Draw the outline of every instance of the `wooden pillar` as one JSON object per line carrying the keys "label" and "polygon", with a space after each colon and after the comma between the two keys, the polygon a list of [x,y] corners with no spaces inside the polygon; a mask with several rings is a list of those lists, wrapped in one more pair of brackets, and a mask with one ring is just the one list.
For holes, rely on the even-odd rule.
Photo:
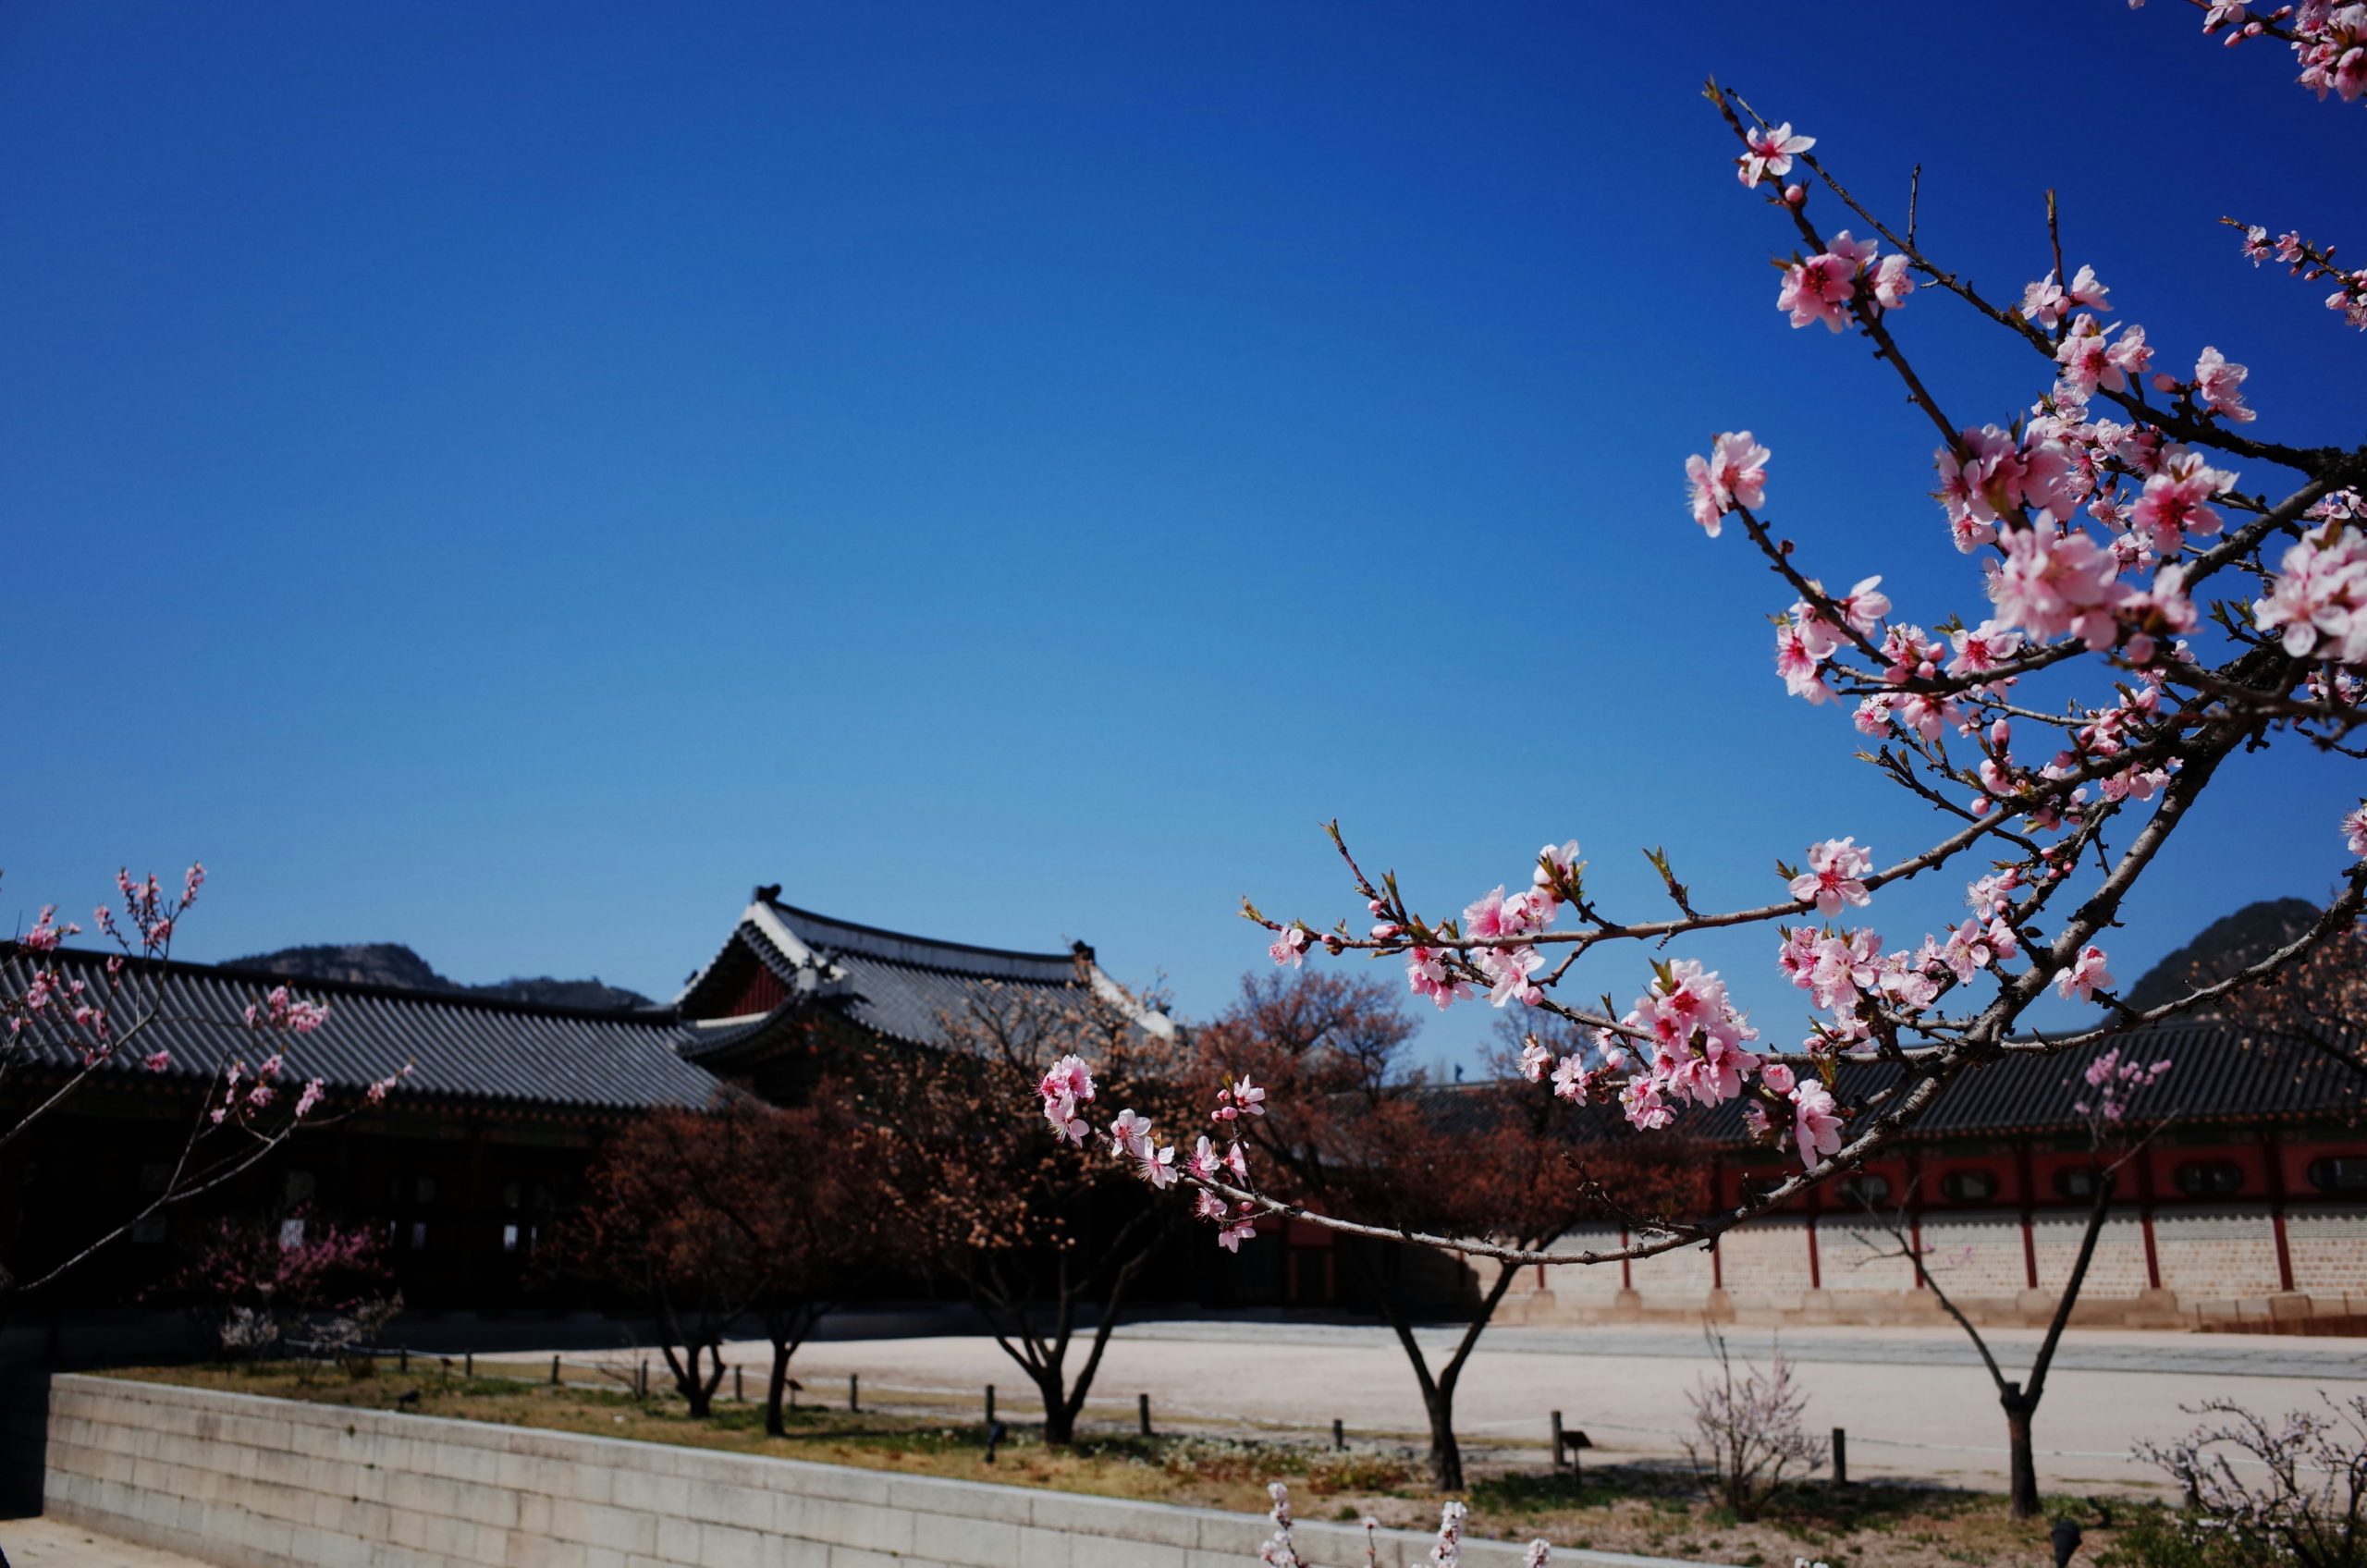
{"label": "wooden pillar", "polygon": [[2140,1228],[2149,1289],[2157,1290],[2163,1288],[2154,1223],[2153,1150],[2149,1147],[2139,1151],[2133,1162],[2137,1170]]}
{"label": "wooden pillar", "polygon": [[[1620,1261],[1622,1290],[1632,1290],[1632,1258],[1623,1256]],[[1630,1245],[1629,1231],[1623,1222],[1619,1231],[1620,1246],[1623,1252]]]}
{"label": "wooden pillar", "polygon": [[2035,1253],[2033,1207],[2036,1200],[2033,1168],[2028,1143],[2017,1145],[2017,1178],[2019,1187],[2019,1221],[2026,1273],[2026,1288],[2035,1290],[2040,1286]]}
{"label": "wooden pillar", "polygon": [[1810,1189],[1809,1203],[1803,1219],[1811,1290],[1821,1291],[1821,1259],[1819,1248],[1818,1223],[1821,1213],[1821,1188]]}
{"label": "wooden pillar", "polygon": [[1905,1152],[1905,1173],[1907,1188],[1906,1197],[1910,1232],[1910,1247],[1916,1261],[1911,1265],[1915,1289],[1927,1290],[1929,1285],[1919,1260],[1924,1254],[1921,1232],[1922,1194],[1920,1182],[1921,1164],[1919,1149],[1910,1146]]}
{"label": "wooden pillar", "polygon": [[2262,1133],[2263,1158],[2271,1200],[2271,1213],[2280,1292],[2292,1292],[2295,1286],[2286,1213],[2287,1194],[2280,1140],[2275,1131],[2270,1128]]}

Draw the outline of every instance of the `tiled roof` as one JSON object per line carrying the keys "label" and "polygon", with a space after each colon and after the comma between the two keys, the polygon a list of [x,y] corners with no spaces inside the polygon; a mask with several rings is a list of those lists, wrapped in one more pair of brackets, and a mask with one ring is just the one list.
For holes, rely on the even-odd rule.
{"label": "tiled roof", "polygon": [[[2367,1109],[2367,1073],[2301,1039],[2210,1019],[2166,1022],[2052,1057],[2014,1053],[1967,1072],[1907,1131],[1907,1137],[1924,1139],[2075,1131],[2085,1124],[2072,1105],[2085,1096],[2084,1071],[2101,1056],[2115,1048],[2141,1064],[2168,1060],[2172,1070],[2132,1101],[2132,1114],[2149,1121],[2174,1116],[2182,1126],[2346,1119]],[[1897,1080],[1899,1070],[1883,1063],[1845,1062],[1839,1067],[1835,1093],[1845,1105],[1858,1103]],[[1743,1141],[1739,1102],[1729,1102],[1694,1122],[1695,1132],[1719,1141]]]}
{"label": "tiled roof", "polygon": [[[796,1007],[833,1006],[865,1029],[905,1043],[932,1046],[943,1044],[942,1017],[963,1013],[988,985],[1070,988],[1089,981],[1091,950],[1052,953],[1013,951],[914,937],[824,916],[766,897],[750,906],[718,956],[693,979],[676,1004],[686,1017],[713,1018],[736,1004],[758,967],[771,973]],[[705,1058],[747,1037],[744,1033],[702,1033],[693,1053]]]}
{"label": "tiled roof", "polygon": [[[104,1072],[150,1077],[138,1059],[162,1047],[175,1058],[163,1081],[202,1079],[227,1056],[258,1054],[240,1021],[245,1009],[280,984],[328,1006],[328,1019],[315,1032],[285,1039],[290,1070],[299,1082],[317,1075],[333,1090],[357,1091],[411,1063],[413,1071],[400,1090],[402,1103],[471,1101],[528,1109],[608,1111],[707,1103],[719,1090],[717,1079],[679,1054],[689,1034],[668,1011],[608,1011],[546,1006],[342,982],[303,980],[231,968],[175,962],[139,964],[132,984],[159,1002],[158,1016]],[[43,1014],[27,1032],[32,1061],[51,1068],[72,1068],[80,1059],[55,1011]],[[0,986],[20,994],[28,974],[28,955],[11,944],[0,944]],[[49,956],[60,970],[100,985],[103,955],[67,950]]]}
{"label": "tiled roof", "polygon": [[[2160,1024],[2053,1057],[2013,1054],[1967,1073],[1903,1135],[1911,1140],[2070,1133],[2086,1125],[2071,1106],[2084,1096],[2086,1067],[2112,1048],[2144,1065],[2168,1059],[2172,1070],[2132,1100],[2131,1114],[2149,1121],[2174,1116],[2180,1126],[2314,1121],[2367,1117],[2367,1073],[2302,1039],[2206,1019]],[[1416,1093],[1428,1119],[1448,1129],[1477,1131],[1501,1111],[1490,1084],[1427,1084]],[[1682,1109],[1671,1132],[1717,1144],[1746,1144],[1740,1099],[1710,1109]],[[1858,1105],[1897,1080],[1898,1071],[1886,1063],[1845,1061],[1837,1069],[1836,1094],[1844,1105]],[[1616,1105],[1595,1105],[1572,1121],[1572,1135],[1587,1141],[1625,1134],[1624,1123]]]}

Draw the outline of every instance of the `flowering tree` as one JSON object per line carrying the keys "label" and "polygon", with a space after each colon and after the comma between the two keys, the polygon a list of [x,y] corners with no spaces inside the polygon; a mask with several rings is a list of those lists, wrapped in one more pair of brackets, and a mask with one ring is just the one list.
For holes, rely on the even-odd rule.
{"label": "flowering tree", "polygon": [[[1912,201],[1903,221],[1858,198],[1817,155],[1818,143],[1712,81],[1706,94],[1735,141],[1738,183],[1792,239],[1775,303],[1792,325],[1855,335],[1936,434],[1932,545],[1968,556],[1968,604],[1909,616],[1870,577],[1830,588],[1771,512],[1771,454],[1746,431],[1727,432],[1686,463],[1693,521],[1713,541],[1729,532],[1782,582],[1788,604],[1775,632],[1776,675],[1802,701],[1847,708],[1881,776],[1944,820],[1946,830],[1907,854],[1880,857],[1853,832],[1811,843],[1769,901],[1704,909],[1662,852],[1649,851],[1672,907],[1664,913],[1613,908],[1589,889],[1576,841],[1547,845],[1525,876],[1448,914],[1421,906],[1391,876],[1372,876],[1331,829],[1364,913],[1327,926],[1243,911],[1270,934],[1277,963],[1353,952],[1402,962],[1411,990],[1444,1009],[1479,998],[1562,1019],[1583,1041],[1538,1075],[1577,1104],[1610,1099],[1639,1131],[1681,1127],[1689,1112],[1740,1099],[1749,1124],[1798,1152],[1797,1171],[1730,1207],[1675,1220],[1613,1250],[1562,1252],[1311,1213],[1313,1222],[1515,1263],[1585,1264],[1705,1243],[1893,1144],[1968,1074],[2005,1056],[2068,1052],[2223,996],[2350,927],[2367,905],[2367,802],[2327,829],[2349,855],[2337,895],[2309,931],[2253,965],[2141,1011],[2118,1000],[2103,937],[2236,753],[2296,743],[2355,757],[2367,711],[2367,447],[2300,447],[2260,431],[2241,365],[2216,346],[2123,321],[2092,267],[2069,264],[2054,211],[2019,299],[1993,298],[1921,243]],[[1797,1045],[1769,1042],[1697,959],[1653,957],[1630,1007],[1573,998],[1578,962],[1737,927],[1765,931],[1772,959],[1814,1009]],[[1908,348],[1907,326],[1934,294],[1988,325],[2034,370],[2032,401],[2000,423],[1961,419]],[[2306,89],[2353,102],[2367,89],[2367,7],[2309,1],[2271,14],[2231,3],[2203,6],[2205,31],[2290,44]],[[1955,926],[1898,942],[1858,916],[1895,883],[1948,873],[1965,877],[1968,914]],[[2325,244],[2239,223],[2241,261],[2281,257],[2321,283],[2336,282],[2336,322],[2357,324],[2363,275],[2339,273]],[[1186,1173],[1221,1240],[1288,1202],[1234,1170]],[[2023,1022],[2046,992],[2098,1010],[2085,1026],[2039,1037]],[[1834,1095],[1836,1060],[1883,1060],[1900,1071],[1854,1104]]]}
{"label": "flowering tree", "polygon": [[[1048,1444],[1070,1443],[1121,1307],[1181,1214],[1145,1197],[1138,1181],[1159,1189],[1175,1184],[1181,1170],[1174,1144],[1158,1142],[1158,1130],[1184,1119],[1183,1056],[1171,1035],[1146,1027],[1147,1001],[1079,986],[1061,989],[982,985],[963,1009],[941,1018],[942,1046],[920,1058],[902,1050],[883,1055],[866,1079],[875,1121],[893,1131],[885,1144],[901,1176],[899,1223],[917,1261],[947,1268],[962,1284],[1002,1348],[1039,1390]],[[1127,1106],[1079,1160],[1019,1109],[1035,1087],[1062,1133],[1083,1143],[1087,1130],[1080,1108],[1094,1097],[1098,1088]]]}
{"label": "flowering tree", "polygon": [[[169,1017],[165,981],[172,943],[206,878],[202,864],[191,864],[173,899],[157,877],[117,873],[117,903],[97,905],[92,925],[112,949],[103,961],[85,962],[63,945],[84,929],[46,905],[31,927],[0,948],[0,1084],[23,1083],[26,1109],[0,1126],[1,1151],[66,1108],[102,1073],[130,1071],[203,1083],[190,1128],[162,1182],[130,1213],[99,1219],[45,1256],[0,1268],[0,1293],[22,1293],[49,1285],[153,1217],[228,1182],[262,1160],[300,1127],[334,1120],[321,1112],[326,1086],[319,1077],[299,1082],[288,1060],[295,1040],[323,1026],[329,1010],[279,986],[257,994],[238,1020]],[[177,1060],[173,1050],[151,1047],[146,1035],[167,1019],[219,1032],[226,1044],[211,1061]],[[409,1070],[368,1085],[363,1102],[375,1104]]]}
{"label": "flowering tree", "polygon": [[[1246,1169],[1245,1147],[1270,1176],[1261,1190],[1300,1210],[1353,1213],[1393,1228],[1437,1231],[1531,1250],[1551,1247],[1574,1227],[1591,1219],[1656,1226],[1664,1208],[1699,1200],[1699,1170],[1676,1143],[1645,1150],[1564,1100],[1521,1092],[1520,1074],[1539,1072],[1551,1053],[1531,1038],[1494,1082],[1447,1087],[1404,1070],[1401,1053],[1417,1030],[1397,995],[1379,977],[1290,970],[1245,979],[1235,1003],[1196,1036],[1202,1099],[1246,1109],[1231,1120],[1236,1137],[1221,1156],[1204,1135],[1184,1163],[1188,1170]],[[1429,1464],[1435,1486],[1459,1491],[1465,1483],[1453,1412],[1458,1379],[1519,1270],[1515,1263],[1497,1261],[1454,1347],[1436,1368],[1415,1334],[1415,1306],[1402,1284],[1380,1268],[1379,1247],[1367,1243],[1341,1249],[1407,1357],[1420,1390],[1430,1431]]]}
{"label": "flowering tree", "polygon": [[779,1436],[791,1359],[832,1304],[877,1255],[884,1202],[874,1135],[855,1124],[840,1090],[825,1081],[803,1107],[784,1110],[736,1098],[710,1109],[659,1109],[630,1126],[606,1148],[590,1176],[588,1198],[555,1240],[555,1266],[610,1283],[644,1300],[656,1317],[666,1363],[693,1417],[705,1418],[725,1372],[720,1345],[741,1321],[752,1317],[762,1325],[772,1352],[767,1399],[767,1430]]}
{"label": "flowering tree", "polygon": [[2089,1175],[2091,1202],[2079,1248],[2026,1379],[2007,1378],[1984,1337],[1927,1265],[1928,1247],[1919,1244],[1902,1217],[1884,1226],[1894,1249],[1873,1256],[1909,1259],[1919,1286],[1930,1289],[1943,1308],[1971,1339],[1994,1386],[2006,1418],[2009,1447],[2009,1503],[2014,1518],[2035,1518],[2042,1507],[2035,1470],[2032,1426],[2053,1359],[2079,1295],[2105,1222],[2119,1172],[2167,1122],[2141,1122],[2132,1114],[2139,1098],[2172,1068],[2166,1060],[2148,1064],[2126,1059],[2116,1047],[2099,1055],[2081,1073],[2085,1090],[2071,1109],[2087,1122],[2091,1156]]}
{"label": "flowering tree", "polygon": [[385,1263],[383,1239],[374,1226],[345,1227],[318,1221],[304,1206],[283,1216],[219,1221],[171,1287],[194,1298],[212,1321],[225,1349],[259,1354],[283,1344],[313,1316],[324,1314],[369,1318],[391,1276]]}
{"label": "flowering tree", "polygon": [[2322,1410],[2300,1409],[2275,1422],[2229,1401],[2211,1401],[2189,1412],[2220,1417],[2170,1446],[2140,1444],[2136,1453],[2165,1468],[2180,1485],[2189,1503],[2183,1529],[2194,1545],[2230,1548],[2236,1562],[2293,1562],[2304,1568],[2358,1568],[2367,1562],[2367,1395],[2338,1402],[2321,1391]]}
{"label": "flowering tree", "polygon": [[1739,1378],[1723,1335],[1704,1327],[1718,1369],[1703,1375],[1689,1400],[1696,1429],[1682,1441],[1686,1456],[1710,1501],[1729,1508],[1740,1520],[1753,1521],[1787,1477],[1811,1474],[1828,1457],[1825,1442],[1809,1435],[1803,1425],[1808,1396],[1793,1385],[1793,1365],[1777,1347],[1766,1372],[1746,1363]]}

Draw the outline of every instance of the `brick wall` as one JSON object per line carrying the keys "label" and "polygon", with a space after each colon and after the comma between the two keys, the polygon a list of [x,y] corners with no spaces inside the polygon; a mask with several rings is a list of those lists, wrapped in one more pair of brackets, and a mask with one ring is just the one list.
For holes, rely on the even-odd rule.
{"label": "brick wall", "polygon": [[[49,1401],[45,1511],[86,1527],[232,1568],[1245,1568],[1270,1528],[1261,1517],[580,1436],[75,1376],[55,1378]],[[1361,1530],[1308,1523],[1298,1529],[1301,1549],[1320,1562],[1364,1561]],[[1428,1537],[1382,1531],[1380,1562],[1402,1568],[1427,1561]],[[1472,1568],[1513,1568],[1523,1557],[1514,1546],[1472,1542],[1464,1550]],[[1556,1561],[1683,1568],[1661,1560],[1566,1550]]]}

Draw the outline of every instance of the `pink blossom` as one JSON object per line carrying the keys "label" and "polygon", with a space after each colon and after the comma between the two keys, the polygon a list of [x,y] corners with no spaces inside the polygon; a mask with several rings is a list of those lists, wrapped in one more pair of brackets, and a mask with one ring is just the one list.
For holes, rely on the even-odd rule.
{"label": "pink blossom", "polygon": [[1518,1063],[1518,1069],[1523,1078],[1529,1083],[1541,1082],[1553,1061],[1553,1053],[1532,1035],[1525,1041]]}
{"label": "pink blossom", "polygon": [[2279,632],[2286,652],[2296,658],[2310,655],[2324,644],[2323,655],[2353,664],[2367,661],[2367,534],[2347,527],[2324,542],[2323,534],[2306,537],[2285,551],[2268,594],[2254,606],[2254,622],[2262,631]]}
{"label": "pink blossom", "polygon": [[1220,1231],[1218,1237],[1219,1244],[1228,1251],[1237,1253],[1243,1241],[1255,1238],[1257,1232],[1255,1215],[1250,1205],[1245,1203],[1241,1206],[1244,1211],[1241,1216]]}
{"label": "pink blossom", "polygon": [[1674,1111],[1664,1104],[1659,1086],[1649,1078],[1633,1076],[1623,1087],[1619,1096],[1625,1118],[1638,1131],[1650,1131],[1664,1128],[1674,1120]]}
{"label": "pink blossom", "polygon": [[1870,274],[1872,293],[1877,302],[1886,310],[1897,309],[1918,285],[1908,274],[1908,260],[1904,254],[1892,254],[1882,258]]}
{"label": "pink blossom", "polygon": [[166,1049],[159,1049],[143,1058],[143,1065],[150,1072],[163,1072],[171,1067],[172,1058],[170,1051]]}
{"label": "pink blossom", "polygon": [[2367,800],[2362,800],[2359,807],[2345,815],[2340,824],[2349,852],[2355,857],[2367,859]]}
{"label": "pink blossom", "polygon": [[2020,650],[2021,633],[1992,619],[1972,629],[1958,629],[1949,634],[1956,655],[1946,664],[1947,674],[1959,676],[1989,673]]}
{"label": "pink blossom", "polygon": [[1195,1212],[1196,1217],[1222,1222],[1229,1211],[1224,1200],[1213,1193],[1202,1189],[1195,1196]]}
{"label": "pink blossom", "polygon": [[2116,637],[2113,611],[2129,595],[2117,582],[2117,563],[2113,554],[2082,531],[2063,534],[2054,524],[2042,521],[2006,535],[2005,562],[1990,580],[1989,591],[2002,622],[2019,626],[2041,642],[2075,632],[2094,648],[2109,647]]}
{"label": "pink blossom", "polygon": [[1815,146],[1815,138],[1795,134],[1788,121],[1771,129],[1762,128],[1748,135],[1746,154],[1737,159],[1739,181],[1748,188],[1756,186],[1768,177],[1783,178],[1791,171],[1795,156]]}
{"label": "pink blossom", "polygon": [[[1543,845],[1539,853],[1539,863],[1532,874],[1532,885],[1546,898],[1558,904],[1559,897],[1553,887],[1556,880],[1569,881],[1576,876],[1582,865],[1577,839],[1572,839],[1559,845]],[[1551,922],[1550,911],[1546,918]]]}
{"label": "pink blossom", "polygon": [[1776,666],[1789,693],[1817,704],[1832,700],[1834,693],[1822,677],[1821,663],[1823,655],[1811,651],[1810,636],[1801,626],[1788,621],[1776,631]]}
{"label": "pink blossom", "polygon": [[1588,1096],[1588,1077],[1582,1059],[1577,1053],[1564,1057],[1555,1066],[1551,1074],[1552,1093],[1558,1097],[1580,1104],[1587,1103]]}
{"label": "pink blossom", "polygon": [[2054,983],[2056,992],[2066,999],[2092,1000],[2095,990],[2111,986],[2115,979],[2106,967],[2106,956],[2100,947],[2090,945],[2083,949],[2075,962],[2057,973]]}
{"label": "pink blossom", "polygon": [[1267,950],[1278,965],[1287,965],[1294,968],[1302,966],[1309,941],[1309,933],[1305,927],[1294,925],[1283,929]]}
{"label": "pink blossom", "polygon": [[1247,1076],[1244,1075],[1227,1090],[1219,1091],[1221,1098],[1229,1092],[1232,1103],[1240,1113],[1251,1116],[1264,1116],[1267,1090],[1254,1085]]}
{"label": "pink blossom", "polygon": [[2239,423],[2255,420],[2256,412],[2243,404],[2241,388],[2249,371],[2244,365],[2229,362],[2215,347],[2206,347],[2199,357],[2195,373],[2195,389],[2210,411]]}
{"label": "pink blossom", "polygon": [[1755,443],[1749,431],[1721,434],[1714,438],[1711,456],[1689,456],[1686,464],[1693,518],[1711,538],[1719,536],[1723,516],[1736,507],[1756,508],[1763,503],[1769,449]]}
{"label": "pink blossom", "polygon": [[1862,879],[1874,869],[1870,851],[1856,845],[1853,836],[1837,840],[1826,840],[1809,847],[1808,871],[1793,879],[1789,888],[1795,899],[1812,902],[1820,913],[1829,917],[1838,914],[1844,903],[1860,906],[1870,903],[1870,894]]}
{"label": "pink blossom", "polygon": [[1797,329],[1820,322],[1837,334],[1846,323],[1858,273],[1878,249],[1875,242],[1855,240],[1846,229],[1832,239],[1830,251],[1795,263],[1785,269],[1779,291],[1778,307],[1789,313],[1790,324]]}
{"label": "pink blossom", "polygon": [[[1045,1117],[1059,1135],[1082,1147],[1091,1129],[1078,1109],[1096,1096],[1087,1064],[1079,1056],[1070,1055],[1061,1058],[1038,1084]],[[374,1104],[383,1095],[383,1086],[373,1084],[371,1097]]]}
{"label": "pink blossom", "polygon": [[2057,281],[2057,274],[2051,270],[2042,280],[2027,284],[2018,312],[2027,320],[2042,329],[2051,330],[2058,324],[2068,303],[2068,296]]}
{"label": "pink blossom", "polygon": [[1173,1184],[1177,1178],[1175,1164],[1175,1148],[1171,1145],[1154,1146],[1147,1136],[1130,1149],[1139,1175],[1155,1189],[1162,1190]]}
{"label": "pink blossom", "polygon": [[1767,1089],[1778,1095],[1789,1095],[1795,1086],[1795,1076],[1790,1067],[1781,1062],[1771,1062],[1762,1067],[1760,1080]]}
{"label": "pink blossom", "polygon": [[1447,954],[1440,950],[1416,946],[1407,950],[1407,972],[1409,986],[1414,994],[1431,998],[1441,1011],[1447,1010],[1455,1000],[1470,997],[1472,993],[1470,986],[1448,967]]}
{"label": "pink blossom", "polygon": [[293,1115],[300,1120],[305,1117],[317,1106],[325,1094],[325,1081],[314,1077],[307,1083],[293,1109]]}
{"label": "pink blossom", "polygon": [[1804,1165],[1813,1167],[1820,1159],[1840,1152],[1842,1121],[1832,1095],[1820,1080],[1809,1080],[1799,1084],[1793,1092],[1794,1137]]}
{"label": "pink blossom", "polygon": [[1528,1006],[1536,1006],[1542,1000],[1543,993],[1531,978],[1544,964],[1544,956],[1532,946],[1482,949],[1474,955],[1474,966],[1490,981],[1490,1002],[1499,1009],[1516,998]]}
{"label": "pink blossom", "polygon": [[1194,1150],[1184,1160],[1184,1171],[1198,1181],[1214,1181],[1218,1175],[1219,1162],[1210,1141],[1205,1134],[1197,1138]]}

